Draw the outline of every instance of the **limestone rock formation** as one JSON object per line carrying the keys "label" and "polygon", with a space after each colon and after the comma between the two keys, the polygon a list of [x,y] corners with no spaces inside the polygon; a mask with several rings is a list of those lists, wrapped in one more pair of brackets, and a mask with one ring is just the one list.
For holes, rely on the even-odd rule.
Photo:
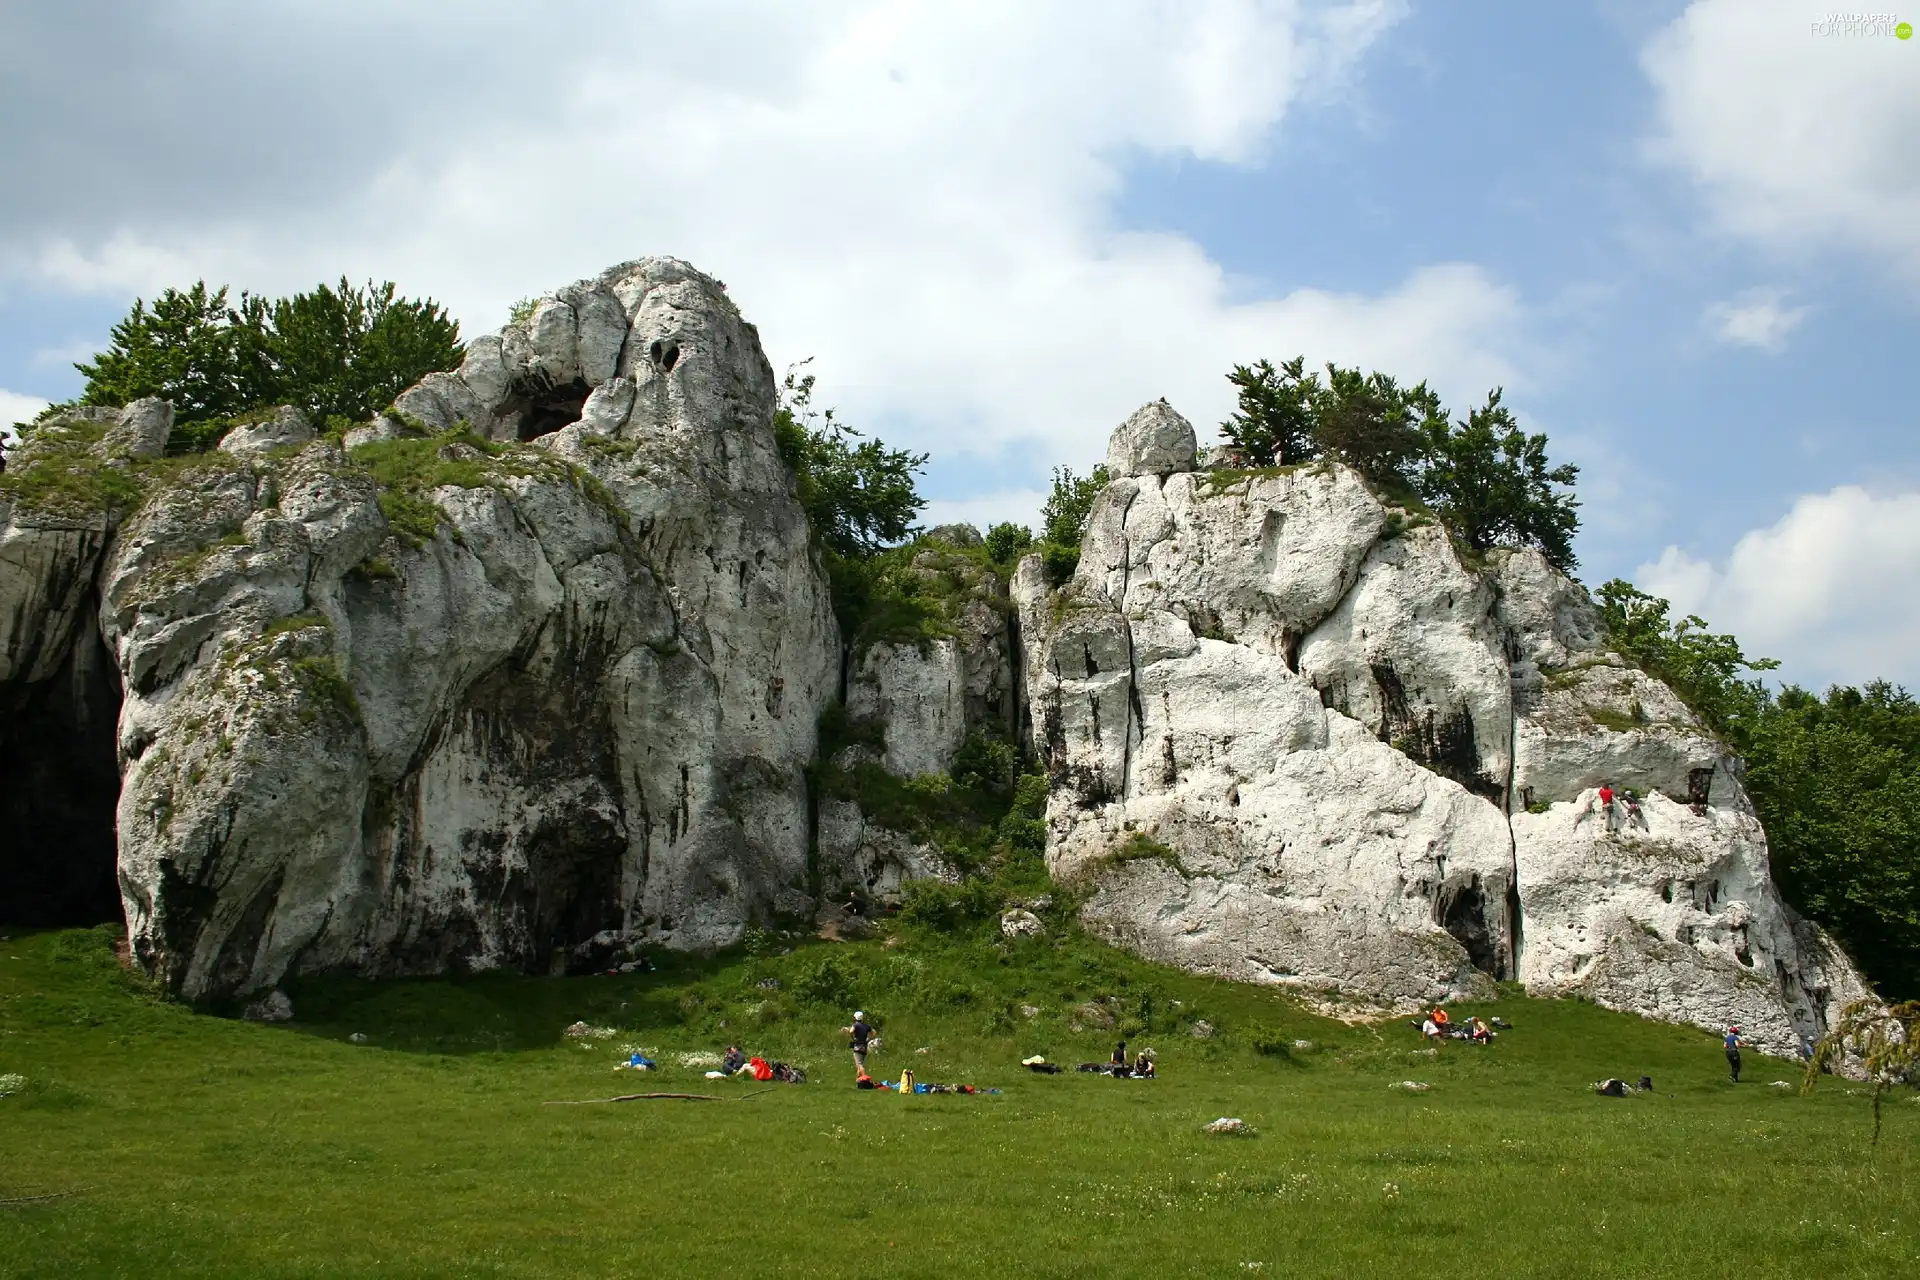
{"label": "limestone rock formation", "polygon": [[[1148,405],[1114,433],[1111,482],[1095,505],[1074,580],[1051,593],[1031,560],[1013,583],[1027,643],[1032,732],[1053,778],[1048,857],[1057,875],[1095,884],[1083,915],[1097,930],[1145,955],[1224,976],[1289,984],[1317,998],[1383,1008],[1490,994],[1495,978],[1706,1027],[1737,1020],[1756,1044],[1785,1053],[1864,988],[1845,956],[1782,903],[1768,875],[1765,839],[1726,751],[1670,691],[1607,650],[1598,614],[1582,590],[1533,551],[1496,551],[1484,568],[1464,564],[1443,528],[1380,500],[1356,474],[1332,462],[1264,472],[1195,472],[1190,434],[1184,459],[1140,442],[1171,439],[1165,406]],[[1637,817],[1596,806],[1601,782],[1646,796]]]}
{"label": "limestone rock formation", "polygon": [[[1586,592],[1530,550],[1463,560],[1445,531],[1332,462],[1258,471],[1199,469],[1192,425],[1159,400],[1117,429],[1074,577],[1056,590],[1035,557],[1003,584],[970,528],[935,529],[888,566],[913,581],[923,612],[841,637],[823,568],[771,429],[776,388],[757,338],[717,283],[674,259],[643,259],[562,289],[341,437],[289,408],[233,429],[213,452],[165,458],[174,412],[162,401],[74,411],[33,431],[0,484],[0,823],[0,895],[23,924],[124,911],[135,956],[187,998],[259,997],[291,974],[606,967],[644,943],[703,948],[735,941],[751,921],[898,895],[912,878],[957,876],[907,802],[1011,740],[1026,740],[1048,769],[1047,858],[1057,877],[1090,884],[1084,919],[1142,955],[1366,1010],[1489,994],[1496,979],[1704,1026],[1737,1021],[1758,1046],[1784,1053],[1865,988],[1842,953],[1779,900],[1737,762],[1673,692],[1612,652]],[[1597,806],[1603,782],[1644,797],[1637,809]],[[1002,928],[1023,937],[1040,925],[1022,908]]]}
{"label": "limestone rock formation", "polygon": [[[145,495],[125,520],[66,521],[38,512],[0,510],[1,604],[10,620],[0,671],[10,706],[36,700],[57,720],[60,680],[75,684],[102,637],[118,687],[118,881],[136,955],[188,998],[263,991],[291,972],[339,969],[386,975],[508,965],[544,969],[601,934],[687,947],[728,943],[756,916],[809,910],[807,784],[820,710],[835,695],[838,636],[822,571],[770,428],[776,389],[756,336],[717,283],[673,259],[642,259],[560,291],[524,321],[472,342],[461,373],[429,376],[349,450],[283,413],[177,468],[126,473]],[[88,421],[66,435],[138,460],[152,431]],[[429,434],[467,423],[482,439]]]}
{"label": "limestone rock formation", "polygon": [[845,714],[859,741],[828,762],[828,790],[821,800],[818,840],[819,864],[829,899],[854,887],[882,899],[895,898],[912,878],[955,878],[956,871],[926,840],[892,829],[863,810],[857,793],[861,767],[877,767],[902,780],[950,773],[970,732],[1011,739],[1018,734],[1022,716],[1018,637],[1004,582],[969,551],[979,548],[981,536],[968,525],[931,530],[913,552],[910,570],[934,602],[930,634],[911,639],[848,638]]}

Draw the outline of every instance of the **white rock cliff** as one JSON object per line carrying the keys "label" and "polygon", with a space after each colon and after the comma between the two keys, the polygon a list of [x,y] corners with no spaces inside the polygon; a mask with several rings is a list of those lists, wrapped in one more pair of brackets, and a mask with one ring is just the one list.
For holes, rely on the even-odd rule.
{"label": "white rock cliff", "polygon": [[[337,441],[291,409],[232,430],[215,453],[163,460],[173,411],[160,401],[76,413],[35,433],[10,464],[49,476],[77,456],[99,484],[147,486],[125,521],[65,503],[56,483],[0,501],[0,765],[23,784],[0,796],[0,820],[55,857],[0,859],[0,890],[55,914],[120,901],[137,957],[189,999],[256,994],[290,974],[600,966],[637,945],[723,946],[757,919],[806,913],[956,871],[927,840],[862,809],[861,777],[939,785],[973,735],[1028,739],[1050,772],[1047,859],[1058,877],[1092,885],[1083,916],[1100,933],[1149,957],[1366,1011],[1490,994],[1497,979],[1703,1027],[1738,1022],[1759,1047],[1786,1053],[1866,989],[1844,955],[1779,899],[1737,762],[1672,692],[1613,653],[1586,592],[1530,550],[1464,563],[1446,532],[1333,463],[1263,471],[1198,470],[1192,425],[1158,400],[1116,430],[1076,575],[1056,591],[1032,557],[1006,585],[983,565],[972,529],[936,530],[912,555],[938,624],[902,637],[840,636],[823,569],[771,430],[775,385],[756,336],[715,281],[672,259],[644,259],[563,289]],[[1644,796],[1637,816],[1595,802],[1603,782]],[[837,702],[832,750],[818,760],[820,716]]]}
{"label": "white rock cliff", "polygon": [[[835,695],[838,636],[818,558],[770,429],[775,384],[756,337],[716,282],[669,258],[619,266],[543,301],[528,320],[473,342],[460,375],[432,375],[361,439],[471,422],[504,447],[445,444],[434,461],[471,466],[415,502],[432,532],[402,526],[368,468],[293,413],[244,430],[166,485],[111,535],[0,512],[9,632],[0,670],[47,673],[88,643],[78,626],[90,594],[124,691],[119,717],[118,879],[135,954],[188,998],[258,991],[292,971],[342,969],[379,974],[570,962],[610,939],[706,947],[735,940],[750,919],[810,908],[806,783],[820,709]],[[152,413],[132,408],[115,432],[150,453]]]}
{"label": "white rock cliff", "polygon": [[[1382,502],[1355,473],[1332,462],[1265,472],[1195,472],[1191,441],[1159,402],[1130,417],[1109,448],[1110,483],[1095,506],[1074,580],[1050,593],[1032,561],[1017,575],[1034,735],[1053,777],[1048,858],[1057,874],[1095,884],[1083,915],[1097,930],[1145,955],[1228,977],[1288,984],[1321,1001],[1391,1009],[1490,993],[1496,978],[1702,1027],[1739,1023],[1754,1043],[1786,1053],[1866,989],[1839,949],[1781,902],[1768,873],[1765,839],[1726,751],[1669,690],[1606,650],[1598,615],[1583,591],[1533,551],[1496,551],[1483,570],[1465,566],[1444,529]],[[1646,795],[1638,820],[1597,808],[1601,782]]]}

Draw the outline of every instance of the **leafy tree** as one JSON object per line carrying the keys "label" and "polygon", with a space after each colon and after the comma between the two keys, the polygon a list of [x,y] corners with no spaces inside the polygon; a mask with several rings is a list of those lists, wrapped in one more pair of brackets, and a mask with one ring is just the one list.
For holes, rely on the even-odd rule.
{"label": "leafy tree", "polygon": [[1484,551],[1496,546],[1538,546],[1555,566],[1570,574],[1577,562],[1571,544],[1578,524],[1576,499],[1556,487],[1573,485],[1579,470],[1570,463],[1550,468],[1546,454],[1547,436],[1522,432],[1495,388],[1484,407],[1472,410],[1464,422],[1451,425],[1444,415],[1429,414],[1425,420],[1425,463],[1419,485],[1427,501],[1453,532],[1475,550]]}
{"label": "leafy tree", "polygon": [[817,410],[813,407],[815,375],[798,376],[797,367],[785,376],[781,406],[774,422],[776,441],[783,456],[796,472],[800,500],[814,530],[828,549],[844,559],[869,556],[901,542],[917,531],[913,521],[926,502],[918,493],[915,478],[924,468],[928,454],[892,449],[838,422],[833,409]]}
{"label": "leafy tree", "polygon": [[1004,567],[1010,567],[1033,545],[1034,537],[1029,528],[1009,522],[1003,522],[990,528],[983,539],[989,559],[995,564]]}
{"label": "leafy tree", "polygon": [[1841,1021],[1823,1039],[1807,1065],[1801,1091],[1804,1097],[1811,1094],[1820,1076],[1834,1060],[1855,1053],[1861,1058],[1869,1084],[1873,1121],[1870,1147],[1876,1147],[1882,1128],[1882,1106],[1885,1096],[1901,1083],[1912,1083],[1920,1078],[1920,1001],[1908,1001],[1884,1007],[1876,1000],[1858,1000],[1844,1008]]}
{"label": "leafy tree", "polygon": [[1423,457],[1434,419],[1444,424],[1444,412],[1437,397],[1424,382],[1410,388],[1401,388],[1395,379],[1377,372],[1366,374],[1329,363],[1327,383],[1313,397],[1313,437],[1321,452],[1336,457],[1377,484],[1393,489],[1406,489],[1413,477],[1413,469]]}
{"label": "leafy tree", "polygon": [[398,298],[392,281],[359,289],[342,277],[337,290],[322,284],[313,291],[255,306],[244,322],[257,333],[273,386],[270,401],[300,405],[322,418],[335,414],[357,422],[371,417],[427,373],[457,368],[463,356],[457,325],[434,300]]}
{"label": "leafy tree", "polygon": [[1761,682],[1741,679],[1741,672],[1773,670],[1780,664],[1774,659],[1746,657],[1735,636],[1710,633],[1704,620],[1691,615],[1677,622],[1669,620],[1670,602],[1637,590],[1631,583],[1615,578],[1600,587],[1601,612],[1616,649],[1665,682],[1714,729],[1742,748],[1769,699]]}
{"label": "leafy tree", "polygon": [[1891,998],[1920,998],[1920,705],[1904,690],[1877,680],[1860,689],[1835,687],[1823,699],[1792,685],[1781,691],[1747,736],[1748,784],[1769,837],[1774,872],[1786,896],[1806,914],[1832,931],[1883,993]]}
{"label": "leafy tree", "polygon": [[1298,356],[1276,367],[1264,358],[1253,366],[1237,365],[1227,377],[1238,393],[1238,409],[1221,427],[1222,436],[1245,465],[1260,467],[1303,462],[1315,456],[1319,448],[1314,431],[1316,402],[1322,390],[1317,373],[1306,373],[1304,356]]}
{"label": "leafy tree", "polygon": [[1043,539],[1056,545],[1077,548],[1083,539],[1093,505],[1109,482],[1109,474],[1105,465],[1098,465],[1085,477],[1077,477],[1070,467],[1054,467],[1051,492],[1041,511]]}
{"label": "leafy tree", "polygon": [[1042,510],[1042,542],[1040,550],[1048,578],[1056,586],[1070,578],[1077,567],[1081,546],[1094,503],[1108,484],[1109,474],[1105,465],[1098,465],[1086,477],[1079,477],[1068,467],[1054,467],[1051,493]]}
{"label": "leafy tree", "polygon": [[1523,433],[1496,391],[1462,423],[1454,424],[1426,382],[1406,387],[1388,375],[1328,364],[1324,376],[1306,371],[1304,357],[1297,356],[1276,366],[1269,361],[1237,366],[1227,376],[1238,392],[1238,409],[1221,427],[1222,435],[1242,465],[1267,466],[1329,455],[1356,469],[1391,500],[1406,503],[1424,499],[1459,539],[1478,551],[1502,545],[1539,547],[1565,572],[1576,566],[1571,540],[1578,527],[1577,501],[1562,488],[1573,485],[1578,468],[1548,465],[1545,435]]}
{"label": "leafy tree", "polygon": [[182,437],[191,447],[208,447],[221,433],[207,428],[248,410],[291,403],[323,417],[369,418],[425,374],[457,367],[463,355],[456,325],[432,299],[400,299],[392,282],[358,288],[342,279],[337,290],[321,285],[311,292],[271,301],[244,293],[230,306],[226,287],[210,291],[203,280],[186,290],[165,289],[149,308],[142,299],[112,330],[109,349],[75,368],[88,378],[79,403],[117,406],[145,396],[161,396],[173,402]]}
{"label": "leafy tree", "polygon": [[151,308],[138,299],[125,319],[112,326],[110,348],[74,368],[88,379],[78,403],[85,405],[119,406],[150,395],[170,399],[179,418],[189,421],[225,417],[262,403],[267,384],[252,331],[238,323],[238,314],[227,306],[227,288],[209,291],[203,280],[184,292],[170,287],[157,296]]}

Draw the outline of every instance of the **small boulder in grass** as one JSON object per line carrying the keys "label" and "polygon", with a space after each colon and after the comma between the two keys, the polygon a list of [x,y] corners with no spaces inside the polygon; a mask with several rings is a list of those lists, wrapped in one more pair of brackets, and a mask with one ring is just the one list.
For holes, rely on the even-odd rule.
{"label": "small boulder in grass", "polygon": [[1190,1035],[1196,1039],[1210,1039],[1216,1034],[1216,1030],[1212,1024],[1203,1019],[1195,1021],[1190,1030]]}
{"label": "small boulder in grass", "polygon": [[294,1013],[291,999],[282,991],[275,989],[259,1000],[247,1006],[243,1014],[243,1019],[265,1023],[284,1023],[292,1020]]}
{"label": "small boulder in grass", "polygon": [[616,1034],[615,1029],[607,1027],[596,1027],[582,1021],[577,1021],[564,1029],[563,1036],[575,1039],[595,1039],[610,1038]]}
{"label": "small boulder in grass", "polygon": [[0,1074],[0,1098],[21,1092],[25,1089],[27,1082],[26,1076],[16,1073]]}
{"label": "small boulder in grass", "polygon": [[1428,1083],[1409,1080],[1404,1080],[1389,1087],[1415,1093],[1430,1091],[1432,1086]]}
{"label": "small boulder in grass", "polygon": [[1208,1134],[1224,1135],[1251,1136],[1256,1132],[1240,1118],[1221,1117],[1203,1127]]}

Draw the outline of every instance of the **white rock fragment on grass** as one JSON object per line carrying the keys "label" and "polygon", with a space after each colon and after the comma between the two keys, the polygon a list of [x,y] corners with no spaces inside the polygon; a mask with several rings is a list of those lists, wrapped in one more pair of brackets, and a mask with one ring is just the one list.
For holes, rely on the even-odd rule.
{"label": "white rock fragment on grass", "polygon": [[563,1033],[567,1038],[584,1039],[601,1039],[613,1037],[617,1033],[614,1028],[593,1026],[583,1021],[576,1021],[565,1029]]}
{"label": "white rock fragment on grass", "polygon": [[1432,1086],[1428,1083],[1409,1080],[1404,1080],[1389,1087],[1410,1092],[1425,1092],[1430,1090]]}
{"label": "white rock fragment on grass", "polygon": [[1306,1039],[1295,1039],[1292,1043],[1292,1048],[1297,1051],[1304,1052],[1313,1050],[1316,1047],[1313,1041]]}
{"label": "white rock fragment on grass", "polygon": [[1217,1033],[1213,1025],[1204,1020],[1194,1022],[1190,1030],[1190,1035],[1196,1039],[1206,1039],[1211,1038]]}
{"label": "white rock fragment on grass", "polygon": [[1030,1019],[1039,1016],[1042,1011],[1039,1007],[1029,1004],[1024,1004],[1020,1006],[1020,1012],[1023,1017]]}
{"label": "white rock fragment on grass", "polygon": [[1250,1135],[1255,1131],[1240,1118],[1221,1117],[1203,1127],[1206,1133],[1213,1134]]}
{"label": "white rock fragment on grass", "polygon": [[348,1038],[350,1043],[357,1044],[365,1044],[369,1043],[369,1038],[365,1033],[354,1032]]}
{"label": "white rock fragment on grass", "polygon": [[1794,1087],[1790,1082],[1784,1081],[1773,1081],[1769,1087],[1777,1089],[1790,1089]]}
{"label": "white rock fragment on grass", "polygon": [[1024,909],[1016,908],[1006,911],[1001,918],[1001,928],[1003,935],[1009,939],[1039,937],[1045,933],[1043,922],[1033,913]]}
{"label": "white rock fragment on grass", "polygon": [[17,1073],[0,1074],[0,1097],[4,1097],[23,1091],[28,1081],[25,1076]]}

